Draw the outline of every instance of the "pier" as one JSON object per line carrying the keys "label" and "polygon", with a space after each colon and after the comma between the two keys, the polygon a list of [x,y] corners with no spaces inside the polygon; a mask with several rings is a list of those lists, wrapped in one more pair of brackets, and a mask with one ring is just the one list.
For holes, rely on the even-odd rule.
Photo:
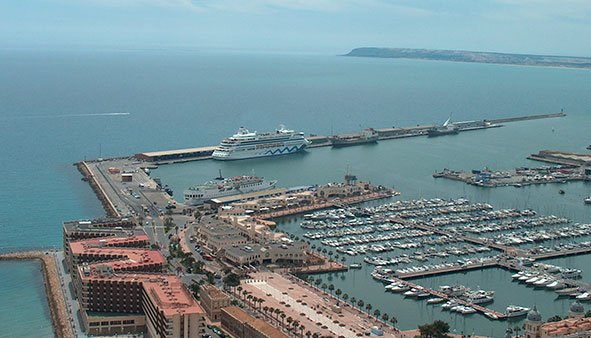
{"label": "pier", "polygon": [[[468,184],[487,188],[508,186],[521,187],[529,185],[553,183],[565,183],[573,181],[583,181],[588,180],[591,176],[587,174],[585,170],[571,162],[567,163],[563,161],[561,166],[551,167],[529,168],[519,168],[501,171],[488,169],[478,170],[473,170],[469,172],[445,169],[443,171],[432,174],[434,178],[444,178],[459,181]],[[591,155],[589,159],[591,162]]]}
{"label": "pier", "polygon": [[436,297],[441,298],[448,300],[453,300],[462,305],[471,307],[490,318],[498,320],[502,320],[507,318],[506,314],[466,301],[450,296],[442,292],[418,285],[408,281],[398,278],[392,278],[392,282],[393,281],[403,284],[411,288],[419,289],[428,293]]}
{"label": "pier", "polygon": [[[139,153],[134,155],[136,159],[158,165],[163,164],[168,164],[191,161],[206,160],[211,159],[213,153],[217,148],[217,146],[203,146],[201,147],[160,151],[147,152]],[[502,127],[502,123],[507,123],[540,119],[563,117],[567,115],[562,112],[560,113],[544,114],[504,118],[454,122],[460,132]],[[427,136],[428,130],[437,126],[435,125],[419,125],[415,126],[401,127],[378,128],[376,129],[379,141],[412,137]],[[313,134],[306,138],[312,143],[307,147],[310,149],[321,147],[333,146],[328,136]]]}
{"label": "pier", "polygon": [[529,159],[544,162],[556,164],[578,166],[591,166],[591,154],[584,154],[576,153],[554,150],[542,150],[536,154],[532,154],[526,158]]}

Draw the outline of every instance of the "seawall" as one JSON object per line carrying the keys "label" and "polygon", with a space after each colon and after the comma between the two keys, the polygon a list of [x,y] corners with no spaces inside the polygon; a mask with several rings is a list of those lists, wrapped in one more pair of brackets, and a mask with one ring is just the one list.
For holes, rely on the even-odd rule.
{"label": "seawall", "polygon": [[40,251],[28,251],[26,252],[19,252],[3,254],[0,255],[0,260],[39,260],[41,263],[44,280],[45,293],[47,298],[49,309],[55,335],[59,338],[69,338],[74,336],[69,320],[64,294],[63,294],[57,265],[53,255]]}

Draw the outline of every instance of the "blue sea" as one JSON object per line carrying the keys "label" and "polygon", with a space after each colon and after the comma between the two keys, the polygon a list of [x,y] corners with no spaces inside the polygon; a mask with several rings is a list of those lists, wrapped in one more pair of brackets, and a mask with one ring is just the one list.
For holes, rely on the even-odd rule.
{"label": "blue sea", "polygon": [[[414,138],[340,150],[316,149],[304,154],[275,159],[223,163],[209,161],[163,166],[154,172],[174,187],[178,199],[184,187],[212,178],[220,167],[227,175],[251,172],[278,179],[287,186],[338,181],[348,167],[361,178],[398,188],[405,198],[464,196],[476,201],[488,201],[498,207],[533,208],[543,214],[555,214],[589,222],[591,209],[582,205],[582,198],[591,194],[591,186],[581,183],[568,184],[564,197],[557,194],[557,186],[480,190],[454,182],[435,180],[429,175],[445,167],[463,169],[490,167],[501,169],[524,165],[541,165],[525,159],[528,154],[550,148],[586,153],[591,123],[591,72],[583,70],[407,60],[356,58],[319,54],[292,54],[225,51],[57,51],[1,50],[0,55],[0,126],[3,187],[0,191],[0,251],[61,246],[61,223],[65,220],[99,217],[104,213],[89,186],[83,182],[72,163],[84,159],[125,155],[146,151],[213,145],[243,126],[262,131],[282,125],[308,133],[321,134],[356,131],[366,127],[386,127],[441,123],[453,112],[453,120],[470,120],[557,112],[564,107],[566,118],[513,123],[504,127],[434,139]],[[52,335],[39,267],[33,263],[0,263],[0,294],[3,300],[0,306],[0,337],[40,337]],[[389,306],[405,320],[404,329],[431,318],[428,313],[397,298],[379,304],[383,310]],[[366,292],[367,284],[352,275],[341,284],[352,292]],[[482,333],[496,336],[500,329],[493,325]],[[367,296],[378,304],[382,292]],[[412,318],[413,310],[423,314],[420,320]],[[474,327],[469,324],[454,324],[457,329]],[[547,311],[559,311],[563,305],[551,308]]]}

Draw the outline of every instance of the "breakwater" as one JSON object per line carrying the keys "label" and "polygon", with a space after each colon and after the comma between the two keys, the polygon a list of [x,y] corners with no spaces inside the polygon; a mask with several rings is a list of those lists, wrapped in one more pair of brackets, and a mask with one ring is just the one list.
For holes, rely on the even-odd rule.
{"label": "breakwater", "polygon": [[83,180],[87,181],[95,193],[97,197],[103,206],[104,209],[108,216],[113,217],[120,217],[120,215],[113,203],[108,196],[102,187],[98,182],[85,161],[83,161],[75,164],[80,173],[83,175]]}
{"label": "breakwater", "polygon": [[[140,153],[133,155],[139,160],[154,164],[170,164],[174,163],[210,159],[217,146],[203,146],[198,148],[193,148],[173,150]],[[473,121],[462,121],[452,123],[457,127],[457,131],[461,132],[502,127],[501,123],[506,123],[524,121],[551,118],[565,117],[566,113],[558,113],[531,115],[514,117]],[[427,136],[429,130],[438,127],[435,125],[416,125],[418,126],[382,128],[375,129],[379,141],[412,137]],[[311,143],[308,148],[328,147],[333,145],[330,137],[321,135],[312,134],[307,138]],[[332,135],[335,136],[345,136],[343,135]],[[359,145],[364,143],[360,141]]]}
{"label": "breakwater", "polygon": [[0,254],[0,260],[37,260],[41,262],[43,276],[44,278],[45,293],[47,298],[50,315],[53,325],[55,335],[59,338],[64,338],[75,337],[70,324],[65,298],[63,293],[56,261],[53,255],[49,253],[40,251],[27,251],[25,252],[19,252]]}

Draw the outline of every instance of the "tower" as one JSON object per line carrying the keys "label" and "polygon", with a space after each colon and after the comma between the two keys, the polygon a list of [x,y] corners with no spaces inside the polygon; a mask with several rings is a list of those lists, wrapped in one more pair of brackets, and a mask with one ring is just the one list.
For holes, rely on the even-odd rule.
{"label": "tower", "polygon": [[525,322],[525,330],[524,334],[525,338],[536,338],[540,337],[540,328],[543,323],[541,314],[537,310],[535,305],[534,308],[528,313],[527,318]]}

